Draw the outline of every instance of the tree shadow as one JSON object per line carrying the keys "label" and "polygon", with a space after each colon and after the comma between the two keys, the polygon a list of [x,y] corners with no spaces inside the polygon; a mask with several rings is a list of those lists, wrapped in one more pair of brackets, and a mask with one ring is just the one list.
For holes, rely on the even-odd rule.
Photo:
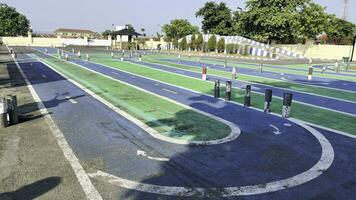
{"label": "tree shadow", "polygon": [[59,185],[61,181],[61,177],[53,176],[55,177],[49,177],[35,182],[24,186],[14,191],[2,193],[0,193],[0,199],[5,200],[21,199],[22,200],[31,200],[41,196],[54,188]]}

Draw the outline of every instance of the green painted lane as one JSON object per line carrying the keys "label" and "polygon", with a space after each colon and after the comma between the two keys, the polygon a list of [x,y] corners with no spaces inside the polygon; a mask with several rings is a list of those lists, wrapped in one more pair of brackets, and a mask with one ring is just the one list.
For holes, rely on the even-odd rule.
{"label": "green painted lane", "polygon": [[[311,86],[288,82],[284,81],[261,77],[242,74],[238,74],[238,80],[253,83],[268,85],[281,88],[289,89],[302,92],[336,98],[351,101],[356,102],[356,96],[354,92],[343,91],[325,88]],[[201,69],[192,66],[175,63],[151,59],[148,57],[146,57],[142,60],[149,62],[164,65],[168,67],[172,67],[180,69],[188,70],[189,71],[201,73]],[[229,78],[231,77],[231,73],[224,71],[212,69],[209,69],[209,74],[222,77]]]}
{"label": "green painted lane", "polygon": [[223,138],[227,136],[232,132],[229,126],[206,116],[151,94],[142,91],[135,88],[89,71],[59,59],[49,57],[45,59],[41,58],[41,61],[51,66],[87,88],[124,111],[153,128],[163,135],[177,139],[189,141],[193,140],[200,141],[205,141]]}
{"label": "green painted lane", "polygon": [[[305,72],[293,70],[282,69],[278,69],[270,67],[269,68],[267,64],[263,69],[266,71],[278,73],[283,73],[299,75],[303,75],[307,76],[307,71]],[[316,73],[315,73],[314,72],[314,76],[326,78],[328,78],[356,82],[356,78],[354,77],[338,75]],[[253,69],[259,69],[259,66],[256,66],[248,64],[244,64],[244,62],[233,61],[229,61],[228,63],[236,65],[236,67],[242,68]],[[177,58],[171,55],[147,55],[147,57],[151,57],[157,59],[157,58],[164,59],[174,58],[176,59]],[[208,64],[221,64],[221,61],[216,61],[218,60],[212,61],[209,57],[209,61],[203,58],[200,60]],[[197,58],[194,57],[182,56],[182,60],[193,61],[197,61]],[[307,66],[308,68],[308,65],[304,65]]]}
{"label": "green painted lane", "polygon": [[[214,83],[205,81],[176,74],[165,72],[141,65],[131,63],[127,62],[123,62],[109,58],[94,58],[93,61],[97,63],[112,67],[124,71],[174,85],[178,86],[206,94],[212,95],[213,91]],[[291,116],[298,119],[342,131],[354,134],[356,135],[356,126],[355,122],[356,118],[339,113],[297,103],[293,103],[293,106]],[[261,109],[264,107],[264,95],[252,92],[251,100],[252,106]],[[242,104],[244,100],[244,91],[239,89],[234,88],[232,91],[232,100]],[[282,107],[282,100],[277,98],[273,98],[272,111],[278,114],[280,114]],[[225,87],[222,87],[222,91],[224,91]]]}

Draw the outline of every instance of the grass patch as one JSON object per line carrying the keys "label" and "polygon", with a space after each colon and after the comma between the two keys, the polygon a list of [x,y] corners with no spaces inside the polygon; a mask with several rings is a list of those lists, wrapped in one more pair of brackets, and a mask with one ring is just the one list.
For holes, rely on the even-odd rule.
{"label": "grass patch", "polygon": [[[153,95],[139,90],[135,88],[113,80],[81,68],[77,66],[55,58],[49,57],[42,57],[41,61],[45,62],[69,77],[97,94],[103,98],[156,130],[163,135],[177,139],[186,140],[193,140],[204,141],[223,138],[227,136],[232,132],[229,126],[223,123],[196,112]],[[36,54],[41,57],[43,55]]]}
{"label": "grass patch", "polygon": [[[262,84],[283,88],[295,90],[297,91],[320,95],[328,97],[332,97],[356,102],[356,96],[354,92],[350,92],[330,89],[326,88],[316,87],[311,86],[292,83],[289,82],[272,79],[261,77],[242,74],[238,74],[238,80],[245,81],[253,83]],[[153,63],[164,65],[170,67],[172,67],[191,71],[201,73],[201,69],[198,67],[175,63],[151,59],[150,58],[146,58],[143,60]],[[229,72],[218,70],[213,69],[209,69],[209,74],[222,77],[229,78],[231,77],[231,73]]]}
{"label": "grass patch", "polygon": [[[95,58],[93,61],[106,65],[128,72],[161,81],[167,83],[179,86],[199,92],[212,95],[213,91],[214,83],[174,74],[157,70],[141,65],[118,61],[110,58]],[[293,103],[292,114],[291,112],[292,117],[305,121],[321,125],[327,127],[355,134],[356,126],[355,122],[356,118],[338,113],[317,108],[297,103]],[[258,108],[263,109],[264,103],[264,95],[252,92],[252,106]],[[233,89],[232,100],[239,103],[243,103],[244,91],[237,89]],[[282,99],[273,98],[272,111],[279,114],[282,108]],[[221,88],[224,92],[224,87]]]}

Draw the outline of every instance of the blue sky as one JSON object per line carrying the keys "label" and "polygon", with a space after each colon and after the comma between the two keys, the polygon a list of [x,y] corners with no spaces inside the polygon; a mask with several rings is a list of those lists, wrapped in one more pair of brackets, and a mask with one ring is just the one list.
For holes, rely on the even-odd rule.
{"label": "blue sky", "polygon": [[[58,28],[77,28],[88,29],[101,32],[106,29],[110,29],[113,24],[117,25],[132,24],[138,30],[144,27],[149,35],[156,33],[157,30],[160,30],[159,26],[168,23],[171,19],[180,18],[188,19],[192,23],[200,27],[200,19],[195,17],[195,12],[208,0],[140,0],[136,1],[128,0],[103,0],[99,1],[77,0],[62,0],[58,1],[50,0],[0,0],[3,2],[15,7],[29,18],[32,26],[35,31],[42,32],[52,32]],[[341,16],[343,0],[315,0],[315,2],[327,7],[327,12],[336,14],[337,16]],[[356,23],[356,12],[352,12],[352,7],[356,9],[356,0],[350,0],[348,20]],[[244,0],[224,0],[230,8],[244,7]]]}

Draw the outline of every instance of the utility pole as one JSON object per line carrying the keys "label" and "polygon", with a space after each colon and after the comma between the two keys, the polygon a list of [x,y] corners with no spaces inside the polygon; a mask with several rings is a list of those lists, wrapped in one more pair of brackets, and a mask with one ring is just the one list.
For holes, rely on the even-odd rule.
{"label": "utility pole", "polygon": [[342,15],[342,19],[347,20],[348,14],[348,8],[349,0],[343,0],[343,8]]}

